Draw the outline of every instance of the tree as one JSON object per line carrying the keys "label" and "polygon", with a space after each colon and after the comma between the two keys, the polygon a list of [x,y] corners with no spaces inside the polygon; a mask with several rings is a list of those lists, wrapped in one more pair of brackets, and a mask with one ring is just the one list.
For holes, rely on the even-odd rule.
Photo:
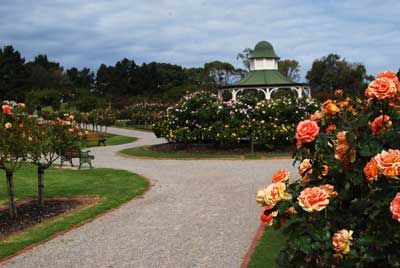
{"label": "tree", "polygon": [[214,88],[231,84],[233,81],[233,79],[237,78],[237,72],[234,66],[226,62],[216,61],[215,61],[204,64],[204,71],[207,77],[209,82],[209,87]]}
{"label": "tree", "polygon": [[6,46],[2,49],[0,49],[0,92],[2,99],[10,99],[23,100],[25,96],[25,88],[26,81],[28,74],[26,67],[24,65],[25,59],[21,57],[20,53],[11,46]]}
{"label": "tree", "polygon": [[28,144],[35,141],[29,135],[29,131],[26,131],[26,126],[30,124],[34,119],[27,116],[23,112],[25,105],[21,103],[11,102],[6,101],[2,107],[2,112],[0,115],[0,125],[5,127],[0,130],[0,169],[4,170],[6,174],[9,212],[10,218],[17,218],[17,211],[14,194],[14,177],[13,175],[15,171],[28,157]]}
{"label": "tree", "polygon": [[31,133],[34,143],[31,143],[29,148],[30,156],[34,164],[37,164],[38,176],[38,205],[41,206],[44,204],[44,178],[45,170],[49,168],[66,150],[75,146],[78,141],[84,134],[77,126],[73,125],[73,117],[70,116],[67,121],[60,119],[56,121],[51,121],[47,122],[43,121],[35,122],[31,127]]}
{"label": "tree", "polygon": [[368,77],[364,65],[360,63],[350,63],[336,54],[329,54],[329,55],[316,60],[313,62],[311,70],[308,71],[306,76],[313,91],[313,92],[325,97],[329,97],[333,95],[335,90],[339,88],[343,89],[348,92],[349,95],[360,97],[362,96],[366,86],[366,81]]}
{"label": "tree", "polygon": [[297,81],[300,79],[300,75],[299,73],[300,69],[300,65],[298,61],[294,60],[287,59],[285,60],[280,60],[278,63],[278,70],[280,73],[288,78],[293,81]]}
{"label": "tree", "polygon": [[94,83],[94,73],[88,68],[84,68],[81,70],[79,70],[75,67],[72,68],[67,70],[66,73],[71,83],[71,86],[76,89],[79,88],[91,89],[93,87]]}
{"label": "tree", "polygon": [[241,60],[247,71],[250,71],[250,56],[253,51],[253,49],[249,48],[245,48],[242,52],[237,54],[237,60]]}
{"label": "tree", "polygon": [[60,64],[56,62],[52,62],[48,60],[47,55],[39,55],[35,57],[34,61],[28,62],[26,66],[30,72],[30,75],[28,79],[27,85],[30,89],[34,90],[41,89],[50,89],[63,90],[67,88],[70,84],[68,77],[64,72],[63,68]]}

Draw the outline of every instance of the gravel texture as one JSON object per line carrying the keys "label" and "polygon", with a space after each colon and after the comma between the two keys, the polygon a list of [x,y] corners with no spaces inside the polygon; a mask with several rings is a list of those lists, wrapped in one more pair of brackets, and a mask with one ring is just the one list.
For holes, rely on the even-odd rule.
{"label": "gravel texture", "polygon": [[259,185],[268,185],[275,170],[284,168],[296,173],[291,160],[158,160],[126,158],[116,155],[118,151],[131,147],[163,143],[150,132],[146,132],[109,128],[110,133],[141,138],[135,143],[113,146],[90,148],[95,157],[94,166],[128,170],[143,175],[151,180],[153,187],[143,198],[134,200],[99,218],[20,255],[0,265],[2,267],[47,267],[84,268],[88,267],[149,268],[167,267],[172,268],[207,267],[230,268],[239,267],[245,254],[258,227],[261,210],[255,202],[255,192]]}

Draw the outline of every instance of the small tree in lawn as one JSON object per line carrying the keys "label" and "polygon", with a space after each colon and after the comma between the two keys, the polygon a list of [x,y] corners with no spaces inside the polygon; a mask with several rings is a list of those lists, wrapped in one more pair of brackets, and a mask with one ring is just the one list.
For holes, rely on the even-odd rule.
{"label": "small tree in lawn", "polygon": [[83,135],[83,133],[78,126],[74,126],[73,117],[69,117],[70,121],[65,121],[59,118],[56,120],[52,120],[48,122],[42,121],[35,122],[32,127],[32,134],[34,141],[30,147],[30,153],[32,161],[37,165],[38,177],[38,203],[41,207],[44,202],[44,176],[45,170],[49,168],[62,154],[64,152],[75,145]]}
{"label": "small tree in lawn", "polygon": [[27,157],[27,147],[29,135],[25,127],[32,119],[22,112],[26,105],[22,103],[10,102],[6,101],[2,107],[2,112],[0,115],[0,168],[4,170],[6,174],[6,178],[8,195],[9,213],[11,218],[17,218],[17,210],[14,195],[14,187],[13,176],[14,172]]}

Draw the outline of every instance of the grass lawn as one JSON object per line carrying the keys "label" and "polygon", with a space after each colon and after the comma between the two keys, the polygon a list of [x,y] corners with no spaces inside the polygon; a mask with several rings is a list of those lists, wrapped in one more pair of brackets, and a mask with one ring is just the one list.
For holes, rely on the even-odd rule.
{"label": "grass lawn", "polygon": [[152,125],[144,125],[128,126],[117,125],[113,126],[113,127],[125,129],[131,130],[135,130],[144,131],[153,132],[152,127]]}
{"label": "grass lawn", "polygon": [[126,149],[119,152],[125,155],[140,157],[153,158],[164,159],[162,158],[179,159],[203,159],[213,158],[236,159],[259,159],[281,157],[291,157],[291,153],[273,153],[275,152],[267,153],[243,154],[211,154],[199,153],[195,154],[183,153],[166,153],[158,152],[151,150],[146,146],[141,147],[137,147]]}
{"label": "grass lawn", "polygon": [[[135,197],[144,193],[149,186],[149,182],[145,179],[135,174],[120,170],[108,169],[74,170],[68,170],[56,168],[51,168],[45,172],[45,195],[47,198],[62,197],[77,197],[81,196],[92,197],[101,197],[100,201],[93,205],[50,220],[35,226],[25,231],[6,237],[6,239],[0,241],[0,257],[4,258],[13,254],[29,245],[46,239],[58,232],[62,231],[94,217],[99,214],[111,209],[119,206]],[[37,184],[37,172],[35,167],[31,165],[24,165],[14,174],[15,186],[15,192],[17,201],[32,198],[36,198]],[[5,173],[1,172],[0,203],[0,207],[6,204],[6,194]]]}
{"label": "grass lawn", "polygon": [[[128,143],[130,143],[135,141],[139,138],[133,137],[121,136],[117,135],[107,134],[107,139],[105,143],[107,146],[110,145],[118,145]],[[96,141],[91,141],[87,143],[82,147],[93,147],[98,146],[98,142]]]}
{"label": "grass lawn", "polygon": [[255,249],[248,265],[248,268],[275,268],[275,260],[280,250],[283,246],[284,239],[284,235],[279,230],[275,230],[271,227],[266,227],[263,235],[259,241]]}

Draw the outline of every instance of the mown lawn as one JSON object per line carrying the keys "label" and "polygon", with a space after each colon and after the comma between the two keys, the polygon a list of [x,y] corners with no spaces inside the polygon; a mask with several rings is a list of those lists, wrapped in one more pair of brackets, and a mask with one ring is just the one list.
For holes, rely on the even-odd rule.
{"label": "mown lawn", "polygon": [[221,154],[199,153],[193,154],[176,152],[172,153],[157,152],[150,149],[147,145],[142,147],[136,147],[127,149],[120,151],[121,154],[129,156],[144,157],[148,158],[165,159],[206,159],[211,158],[234,159],[259,159],[281,157],[290,157],[291,155],[290,153],[282,152],[261,153],[249,154]]}
{"label": "mown lawn", "polygon": [[[67,214],[37,225],[23,232],[10,236],[5,239],[0,241],[0,257],[3,258],[13,254],[31,244],[44,240],[56,233],[67,229],[94,217],[106,211],[119,206],[135,197],[144,193],[149,186],[149,182],[144,178],[132,173],[123,170],[105,169],[75,170],[68,170],[56,168],[51,168],[45,172],[45,194],[47,198],[62,197],[101,197],[100,201],[94,205]],[[34,166],[30,165],[24,165],[14,174],[16,199],[19,201],[31,198],[36,198],[37,184],[36,170]],[[2,171],[0,175],[3,180],[0,180],[3,185],[0,189],[0,206],[6,206],[6,190],[5,175]]]}
{"label": "mown lawn", "polygon": [[279,230],[275,230],[271,227],[266,227],[263,235],[259,241],[255,249],[248,265],[248,268],[272,268],[276,267],[275,264],[275,260],[279,252],[284,244],[285,238],[283,234]]}
{"label": "mown lawn", "polygon": [[[117,135],[107,134],[107,139],[105,143],[107,145],[105,146],[118,145],[134,142],[139,138],[134,137],[122,136]],[[98,146],[98,142],[96,141],[91,141],[89,142],[83,143],[82,147],[93,147]]]}

